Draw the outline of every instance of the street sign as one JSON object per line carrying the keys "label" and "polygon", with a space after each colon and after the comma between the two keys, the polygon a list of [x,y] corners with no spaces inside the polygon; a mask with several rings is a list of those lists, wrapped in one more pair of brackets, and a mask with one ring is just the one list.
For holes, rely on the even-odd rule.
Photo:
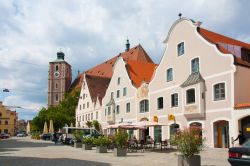
{"label": "street sign", "polygon": [[169,114],[168,117],[169,122],[170,121],[174,121],[175,120],[175,116],[173,114]]}

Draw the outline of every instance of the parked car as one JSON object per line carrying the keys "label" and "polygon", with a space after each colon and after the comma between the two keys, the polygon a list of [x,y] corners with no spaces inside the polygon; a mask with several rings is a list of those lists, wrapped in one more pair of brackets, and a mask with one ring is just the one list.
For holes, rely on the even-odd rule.
{"label": "parked car", "polygon": [[243,145],[239,147],[235,147],[229,148],[229,155],[228,162],[233,166],[250,166],[250,139],[248,139]]}
{"label": "parked car", "polygon": [[18,132],[16,136],[19,137],[26,137],[28,135],[24,132]]}
{"label": "parked car", "polygon": [[0,135],[0,139],[6,139],[10,137],[10,135],[5,133],[1,133]]}
{"label": "parked car", "polygon": [[67,144],[74,144],[74,135],[73,137],[74,132],[79,131],[83,131],[84,136],[90,137],[94,137],[96,138],[101,135],[97,130],[88,128],[71,127],[70,127],[64,127],[63,130],[63,135],[62,133],[61,139],[62,143]]}
{"label": "parked car", "polygon": [[42,140],[52,140],[53,136],[51,133],[46,133],[48,134],[42,134],[41,137]]}

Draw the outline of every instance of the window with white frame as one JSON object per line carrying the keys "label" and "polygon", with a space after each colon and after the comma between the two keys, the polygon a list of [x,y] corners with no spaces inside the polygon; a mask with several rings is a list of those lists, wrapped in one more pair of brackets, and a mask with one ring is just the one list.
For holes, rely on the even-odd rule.
{"label": "window with white frame", "polygon": [[120,112],[120,106],[118,104],[116,107],[116,114],[119,114]]}
{"label": "window with white frame", "polygon": [[84,115],[82,115],[82,121],[84,121]]}
{"label": "window with white frame", "polygon": [[118,76],[117,84],[120,85],[120,82],[121,78],[119,77]]}
{"label": "window with white frame", "polygon": [[81,111],[81,105],[79,105],[80,109]]}
{"label": "window with white frame", "polygon": [[93,113],[91,113],[91,120],[93,120]]}
{"label": "window with white frame", "polygon": [[89,108],[89,102],[87,102],[87,108]]}
{"label": "window with white frame", "polygon": [[125,86],[123,89],[123,96],[126,96],[127,92],[127,88]]}
{"label": "window with white frame", "polygon": [[111,107],[108,107],[108,115],[111,115]]}
{"label": "window with white frame", "polygon": [[114,96],[114,92],[111,92],[111,98],[115,97]]}
{"label": "window with white frame", "polygon": [[147,100],[143,100],[141,101],[140,102],[140,113],[148,112],[149,110],[149,101]]}
{"label": "window with white frame", "polygon": [[182,42],[178,44],[177,47],[178,52],[178,56],[180,56],[184,54],[184,42]]}
{"label": "window with white frame", "polygon": [[191,63],[191,72],[194,73],[199,72],[199,58],[196,58],[192,60]]}
{"label": "window with white frame", "polygon": [[171,106],[173,107],[177,107],[178,105],[178,94],[176,93],[174,94],[172,94],[171,97]]}
{"label": "window with white frame", "polygon": [[173,70],[174,69],[170,68],[168,69],[167,70],[167,82],[174,80],[173,79]]}
{"label": "window with white frame", "polygon": [[157,106],[158,110],[161,109],[163,109],[163,97],[159,97],[157,100]]}
{"label": "window with white frame", "polygon": [[195,103],[195,89],[188,89],[186,92],[186,103],[188,104]]}
{"label": "window with white frame", "polygon": [[130,103],[126,103],[126,113],[129,113],[130,111]]}
{"label": "window with white frame", "polygon": [[121,97],[120,96],[120,90],[117,90],[117,98]]}
{"label": "window with white frame", "polygon": [[98,112],[96,112],[96,121],[98,118]]}
{"label": "window with white frame", "polygon": [[83,104],[83,109],[85,109],[85,104]]}
{"label": "window with white frame", "polygon": [[214,101],[224,100],[225,98],[225,83],[217,83],[219,84],[215,84],[214,87]]}

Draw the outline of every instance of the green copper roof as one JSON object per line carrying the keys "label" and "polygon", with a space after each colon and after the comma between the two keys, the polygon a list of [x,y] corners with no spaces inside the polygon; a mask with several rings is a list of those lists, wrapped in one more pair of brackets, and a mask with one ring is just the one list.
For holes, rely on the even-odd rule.
{"label": "green copper roof", "polygon": [[182,88],[192,85],[196,84],[200,82],[204,82],[204,80],[200,73],[199,72],[195,72],[195,73],[190,74],[186,81],[184,81],[181,85]]}

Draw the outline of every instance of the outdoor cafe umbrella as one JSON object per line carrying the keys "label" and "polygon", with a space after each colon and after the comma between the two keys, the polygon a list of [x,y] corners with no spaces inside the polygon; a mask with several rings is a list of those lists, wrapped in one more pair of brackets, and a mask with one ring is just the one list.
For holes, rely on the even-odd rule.
{"label": "outdoor cafe umbrella", "polygon": [[45,121],[44,125],[43,134],[44,134],[48,133],[47,122]]}
{"label": "outdoor cafe umbrella", "polygon": [[122,123],[111,125],[110,125],[106,128],[115,129],[119,129],[117,128],[124,129],[132,130],[135,129],[145,129],[145,127],[134,125],[131,123],[124,122]]}
{"label": "outdoor cafe umbrella", "polygon": [[141,122],[137,122],[132,125],[143,127],[147,127],[160,126],[167,126],[165,124],[157,123],[159,122],[147,121],[139,121]]}
{"label": "outdoor cafe umbrella", "polygon": [[49,132],[50,133],[54,133],[53,121],[51,120],[50,119]]}

